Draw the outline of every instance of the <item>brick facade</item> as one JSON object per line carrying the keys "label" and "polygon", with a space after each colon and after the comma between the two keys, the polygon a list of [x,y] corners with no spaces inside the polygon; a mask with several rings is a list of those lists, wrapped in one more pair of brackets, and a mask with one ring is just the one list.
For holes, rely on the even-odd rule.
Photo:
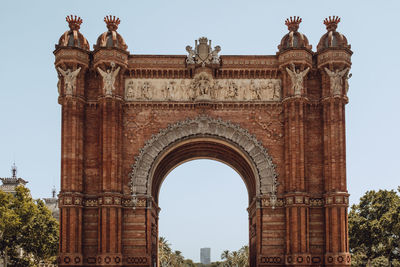
{"label": "brick facade", "polygon": [[[94,50],[90,52],[88,42],[79,31],[80,18],[67,17],[71,28],[60,39],[55,51],[55,65],[59,72],[59,102],[62,108],[62,146],[60,208],[60,245],[59,266],[157,266],[158,214],[158,194],[162,181],[171,169],[183,161],[195,158],[208,158],[220,160],[234,167],[243,178],[249,193],[249,232],[250,266],[350,266],[347,227],[347,214],[348,198],[346,181],[345,132],[345,105],[347,101],[347,72],[334,81],[325,68],[332,71],[348,69],[352,52],[344,37],[335,31],[339,18],[325,20],[328,31],[321,39],[317,52],[313,52],[306,37],[297,31],[301,19],[295,18],[286,21],[290,31],[282,40],[276,55],[266,56],[213,56],[207,59],[201,57],[200,44],[195,59],[189,56],[147,55],[130,54],[121,36],[116,31],[120,20],[109,17],[105,19],[109,30],[100,36]],[[184,87],[188,95],[195,78],[205,74],[209,75],[202,82],[226,83],[233,92],[232,97],[218,98],[208,93],[183,100],[176,96],[159,100],[150,97],[129,99],[127,91],[129,82],[141,81],[142,90],[149,90],[145,82],[173,84],[189,82],[190,86]],[[151,147],[146,146],[158,133],[175,134],[171,126],[198,118],[207,118],[206,130],[194,129],[192,133],[165,144],[158,154],[151,158]],[[280,96],[267,96],[265,100],[256,95],[253,100],[241,98],[234,83],[274,82],[279,80]],[[266,150],[265,160],[274,163],[263,171],[257,155],[251,155],[252,147],[258,142]],[[149,173],[135,175],[133,167],[142,151],[142,162],[150,161]],[[215,120],[230,123],[235,130],[228,139],[228,129],[212,132]],[[302,85],[296,89],[289,70],[306,74]],[[104,74],[107,70],[116,76],[106,81]],[[147,179],[143,188],[139,185],[141,175]],[[235,139],[235,132],[244,132]],[[246,138],[248,146],[242,145]],[[203,127],[200,121],[196,127]]]}

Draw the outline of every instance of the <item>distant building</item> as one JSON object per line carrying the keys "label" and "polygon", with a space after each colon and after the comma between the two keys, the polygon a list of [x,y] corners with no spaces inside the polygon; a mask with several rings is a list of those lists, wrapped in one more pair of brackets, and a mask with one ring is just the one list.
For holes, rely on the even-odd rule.
{"label": "distant building", "polygon": [[211,262],[211,249],[209,248],[201,248],[200,251],[200,262],[203,264],[210,264]]}
{"label": "distant building", "polygon": [[58,220],[59,220],[59,212],[58,203],[58,199],[56,196],[56,190],[57,189],[53,188],[52,193],[52,198],[45,198],[43,199],[48,209],[52,212],[52,216]]}
{"label": "distant building", "polygon": [[18,178],[17,175],[17,168],[15,164],[16,163],[14,163],[11,169],[12,177],[10,177],[0,178],[1,182],[2,180],[2,185],[0,185],[0,190],[1,190],[7,193],[11,193],[11,194],[15,195],[16,191],[16,187],[20,185],[25,186],[28,182],[21,178]]}
{"label": "distant building", "polygon": [[[15,164],[15,162],[12,166],[11,171],[11,177],[3,177],[5,178],[0,177],[1,182],[2,180],[2,185],[0,185],[0,190],[15,195],[16,191],[16,187],[21,185],[24,186],[29,182],[21,178],[17,177],[17,168]],[[47,207],[52,213],[53,217],[59,220],[59,215],[58,200],[56,196],[56,190],[57,189],[53,188],[52,193],[52,198],[45,198],[43,199]]]}

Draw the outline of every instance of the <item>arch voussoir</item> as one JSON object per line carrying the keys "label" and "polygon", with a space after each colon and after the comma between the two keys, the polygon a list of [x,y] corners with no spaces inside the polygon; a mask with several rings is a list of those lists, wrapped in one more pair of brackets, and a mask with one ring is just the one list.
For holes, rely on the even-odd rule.
{"label": "arch voussoir", "polygon": [[151,186],[152,182],[151,171],[160,154],[168,148],[172,144],[181,140],[201,136],[210,137],[214,137],[228,141],[236,145],[241,151],[247,155],[256,171],[255,176],[256,189],[257,195],[268,195],[273,198],[276,198],[277,184],[277,174],[272,159],[267,150],[257,139],[246,130],[242,128],[238,125],[230,122],[205,116],[200,116],[195,118],[177,122],[177,123],[170,125],[151,137],[146,143],[144,147],[139,151],[139,155],[135,158],[135,162],[132,166],[132,170],[130,174],[131,182],[131,189],[133,197],[142,196],[151,196]]}

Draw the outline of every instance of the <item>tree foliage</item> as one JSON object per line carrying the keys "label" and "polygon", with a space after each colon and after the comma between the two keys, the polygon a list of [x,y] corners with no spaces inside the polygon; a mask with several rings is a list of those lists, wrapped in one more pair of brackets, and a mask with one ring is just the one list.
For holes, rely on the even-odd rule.
{"label": "tree foliage", "polygon": [[0,252],[3,259],[6,255],[11,266],[37,266],[41,260],[47,263],[55,262],[54,261],[58,251],[58,223],[52,216],[50,212],[41,200],[33,200],[28,189],[22,186],[16,187],[16,194],[14,195],[0,191]]}
{"label": "tree foliage", "polygon": [[236,251],[234,251],[230,252],[229,250],[225,250],[221,255],[221,259],[224,260],[221,264],[220,266],[229,267],[248,267],[249,265],[249,248],[247,245]]}
{"label": "tree foliage", "polygon": [[[395,191],[382,190],[376,191],[372,190],[365,193],[365,195],[360,199],[360,203],[352,206],[349,215],[349,236],[350,250],[353,255],[352,262],[352,266],[400,266],[400,195]],[[400,192],[400,188],[397,190]]]}
{"label": "tree foliage", "polygon": [[249,250],[248,246],[244,246],[237,251],[230,252],[229,250],[224,251],[221,256],[222,262],[213,262],[208,265],[204,265],[200,263],[195,263],[190,259],[185,259],[180,251],[173,251],[170,244],[168,242],[165,237],[159,237],[159,262],[161,267],[175,267],[179,266],[186,267],[249,267]]}
{"label": "tree foliage", "polygon": [[172,251],[171,246],[168,242],[165,237],[160,237],[159,240],[159,258],[160,266],[162,267],[183,266],[192,266],[193,262],[190,260],[185,260],[180,250]]}

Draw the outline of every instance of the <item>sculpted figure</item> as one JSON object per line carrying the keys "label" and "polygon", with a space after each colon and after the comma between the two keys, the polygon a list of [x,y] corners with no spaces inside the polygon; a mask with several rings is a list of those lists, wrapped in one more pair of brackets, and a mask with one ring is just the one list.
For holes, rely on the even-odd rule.
{"label": "sculpted figure", "polygon": [[238,87],[235,82],[231,81],[228,84],[227,98],[236,98],[238,95]]}
{"label": "sculpted figure", "polygon": [[261,100],[261,97],[260,88],[257,84],[256,86],[256,82],[252,79],[250,82],[250,90],[252,94],[252,99],[257,100]]}
{"label": "sculpted figure", "polygon": [[219,98],[222,91],[223,87],[218,80],[214,80],[212,88],[212,97],[213,99],[217,99]]}
{"label": "sculpted figure", "polygon": [[269,100],[273,99],[274,91],[274,86],[272,81],[270,79],[267,83],[266,90],[267,88],[267,99]]}
{"label": "sculpted figure", "polygon": [[221,47],[219,46],[215,46],[213,51],[211,53],[212,58],[211,61],[212,64],[218,64],[220,63],[220,59],[218,54],[221,50]]}
{"label": "sculpted figure", "polygon": [[347,94],[349,89],[349,85],[348,81],[352,76],[351,72],[350,74],[345,75],[345,92],[347,96]]}
{"label": "sculpted figure", "polygon": [[327,74],[328,74],[330,78],[330,82],[331,94],[335,95],[339,95],[342,93],[343,81],[343,77],[348,70],[348,68],[346,68],[341,71],[339,71],[339,69],[334,70],[336,71],[331,71],[327,68],[325,66],[325,70]]}
{"label": "sculpted figure", "polygon": [[151,87],[149,82],[145,81],[142,86],[141,88],[141,92],[144,99],[149,100],[151,99],[150,91],[150,87]]}
{"label": "sculpted figure", "polygon": [[208,98],[210,95],[210,91],[212,84],[212,78],[209,74],[201,73],[200,72],[194,79],[191,84],[191,87],[196,96],[202,98]]}
{"label": "sculpted figure", "polygon": [[115,70],[114,71],[115,64],[113,61],[111,64],[112,69],[107,69],[107,71],[104,71],[98,67],[97,68],[97,69],[102,77],[103,77],[103,82],[104,86],[103,89],[105,90],[105,94],[110,96],[115,89],[114,85],[116,76],[117,76],[120,69],[120,67],[119,67]]}
{"label": "sculpted figure", "polygon": [[134,85],[133,81],[130,81],[126,89],[126,94],[125,96],[127,100],[133,100],[135,97],[135,83]]}
{"label": "sculpted figure", "polygon": [[274,86],[273,100],[278,100],[280,99],[281,85],[281,80],[274,80],[273,84]]}
{"label": "sculpted figure", "polygon": [[292,87],[295,96],[301,95],[303,88],[303,79],[307,74],[310,68],[309,67],[303,71],[301,73],[299,69],[297,69],[296,71],[294,63],[293,65],[292,63],[293,71],[286,67],[286,69],[290,77],[291,77]]}
{"label": "sculpted figure", "polygon": [[175,90],[175,82],[173,81],[168,81],[165,88],[166,90],[165,89],[166,93],[166,96],[165,97],[169,100],[176,100],[175,97],[176,99]]}
{"label": "sculpted figure", "polygon": [[63,92],[67,95],[72,95],[76,87],[76,78],[79,73],[81,69],[81,67],[80,67],[74,71],[71,70],[73,69],[68,69],[65,71],[59,67],[57,68],[64,78],[64,85],[65,92]]}
{"label": "sculpted figure", "polygon": [[187,64],[193,64],[195,63],[194,59],[195,55],[195,51],[193,50],[191,46],[187,45],[189,46],[186,46],[186,50],[188,53],[188,55],[186,61]]}

